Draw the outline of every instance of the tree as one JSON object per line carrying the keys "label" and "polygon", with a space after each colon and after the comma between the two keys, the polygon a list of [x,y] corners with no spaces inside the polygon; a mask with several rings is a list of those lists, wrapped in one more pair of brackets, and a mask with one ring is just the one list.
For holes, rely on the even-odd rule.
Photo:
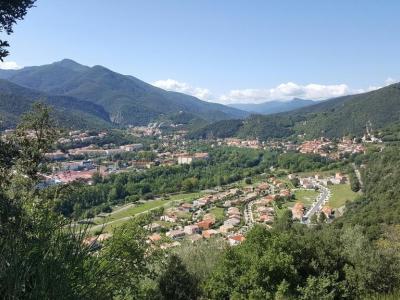
{"label": "tree", "polygon": [[[91,254],[93,247],[84,240],[89,234],[87,226],[79,229],[54,210],[54,205],[67,194],[71,198],[74,208],[79,210],[82,205],[77,203],[75,197],[89,198],[90,194],[84,185],[65,185],[42,189],[38,188],[39,177],[37,172],[47,165],[42,154],[48,152],[54,137],[54,127],[47,108],[43,106],[37,106],[33,114],[28,114],[13,136],[0,140],[0,157],[0,295],[5,299],[111,299],[115,296],[128,297],[136,299],[142,297],[141,280],[148,277],[153,260],[159,257],[146,244],[147,232],[142,227],[149,221],[138,218],[115,231],[112,239],[103,245],[103,250],[95,255]],[[80,193],[71,193],[76,188]]]}
{"label": "tree", "polygon": [[197,178],[187,178],[182,182],[182,186],[185,191],[190,192],[198,188],[198,182]]}
{"label": "tree", "polygon": [[318,218],[319,223],[325,223],[327,219],[326,215],[324,214],[326,213],[320,212]]}
{"label": "tree", "polygon": [[[0,1],[0,32],[4,32],[9,36],[13,31],[13,27],[18,20],[22,20],[26,14],[28,9],[32,8],[36,0],[9,0],[7,1]],[[0,40],[0,61],[3,61],[4,58],[9,55],[9,51],[5,49],[10,46],[9,45],[8,41]]]}
{"label": "tree", "polygon": [[48,151],[55,136],[54,127],[47,108],[41,105],[36,105],[33,112],[25,116],[22,123],[18,127],[14,135],[1,142],[8,146],[2,150],[0,181],[1,187],[0,196],[0,293],[4,299],[18,299],[27,297],[31,299],[58,298],[86,298],[83,288],[90,280],[86,268],[92,259],[88,254],[88,249],[82,245],[83,235],[72,232],[65,219],[53,212],[53,204],[59,195],[65,192],[65,187],[61,187],[49,189],[38,189],[39,176],[38,172],[45,168],[44,154]]}
{"label": "tree", "polygon": [[310,219],[310,223],[313,224],[317,224],[318,222],[318,216],[316,213],[312,215]]}
{"label": "tree", "polygon": [[168,300],[172,299],[176,300],[180,300],[197,299],[199,294],[198,279],[193,275],[189,273],[179,257],[175,255],[171,255],[168,261],[167,266],[163,273],[160,277],[158,283],[159,288],[162,299]]}
{"label": "tree", "polygon": [[278,230],[279,231],[283,231],[288,229],[291,228],[291,227],[293,223],[293,219],[292,212],[288,209],[286,209],[277,219],[274,225],[274,229]]}
{"label": "tree", "polygon": [[290,180],[294,187],[299,187],[300,185],[300,179],[297,177],[295,177]]}
{"label": "tree", "polygon": [[97,173],[94,173],[92,177],[93,183],[94,184],[102,183],[103,179],[100,173],[99,172],[95,172]]}

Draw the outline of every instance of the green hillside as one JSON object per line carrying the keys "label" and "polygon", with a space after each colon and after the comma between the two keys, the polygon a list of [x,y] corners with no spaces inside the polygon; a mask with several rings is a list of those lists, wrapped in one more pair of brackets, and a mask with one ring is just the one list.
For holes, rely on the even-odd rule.
{"label": "green hillside", "polygon": [[400,84],[398,83],[371,92],[331,99],[317,104],[288,112],[267,116],[253,115],[243,121],[237,119],[235,128],[231,128],[232,121],[227,122],[223,121],[208,125],[191,133],[191,137],[224,137],[231,136],[259,138],[263,139],[288,137],[294,134],[306,134],[306,138],[313,138],[321,136],[332,137],[341,137],[345,135],[361,135],[365,130],[366,124],[370,122],[373,129],[379,129],[389,125],[400,120]]}
{"label": "green hillside", "polygon": [[112,122],[119,124],[145,125],[164,115],[174,114],[181,111],[192,113],[197,118],[205,119],[210,122],[226,119],[245,117],[247,113],[237,109],[219,104],[207,102],[185,94],[166,91],[146,83],[134,77],[119,74],[101,66],[87,67],[68,59],[48,65],[24,68],[18,71],[0,72],[0,76],[19,85],[43,91],[49,94],[69,96],[94,103],[102,106],[110,116]]}
{"label": "green hillside", "polygon": [[18,123],[20,116],[30,110],[34,102],[41,101],[53,107],[53,113],[55,118],[63,127],[76,128],[106,128],[111,126],[107,112],[101,106],[85,101],[80,100],[65,96],[49,96],[44,93],[29,89],[20,86],[5,80],[0,80],[0,129],[13,127]]}

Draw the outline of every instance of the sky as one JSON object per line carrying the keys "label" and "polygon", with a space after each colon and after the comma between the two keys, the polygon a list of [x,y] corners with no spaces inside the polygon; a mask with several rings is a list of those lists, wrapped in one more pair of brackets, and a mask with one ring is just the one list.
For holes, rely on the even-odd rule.
{"label": "sky", "polygon": [[333,1],[307,0],[278,1],[202,0],[145,0],[141,1],[127,0],[110,1],[98,0],[38,0],[35,7],[28,12],[27,16],[14,27],[14,33],[8,37],[11,54],[0,67],[9,68],[47,64],[67,57],[85,65],[102,65],[122,74],[128,74],[165,89],[178,91],[194,95],[204,100],[223,103],[256,103],[275,100],[289,100],[295,97],[316,100],[372,90],[400,80],[400,20],[398,16],[400,1],[337,0]]}

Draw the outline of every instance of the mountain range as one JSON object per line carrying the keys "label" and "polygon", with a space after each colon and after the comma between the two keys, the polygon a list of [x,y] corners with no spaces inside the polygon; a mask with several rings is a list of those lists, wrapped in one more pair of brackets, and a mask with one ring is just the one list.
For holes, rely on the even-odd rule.
{"label": "mountain range", "polygon": [[54,107],[54,116],[64,127],[77,128],[104,128],[131,125],[146,125],[154,121],[191,124],[190,136],[203,138],[236,136],[246,138],[279,138],[302,134],[310,138],[322,136],[333,137],[340,137],[344,135],[359,135],[364,132],[366,124],[370,123],[374,129],[380,129],[392,123],[400,122],[400,83],[394,84],[374,91],[315,102],[310,100],[296,99],[286,102],[274,101],[260,104],[234,105],[234,107],[203,101],[195,97],[180,93],[163,90],[131,76],[119,74],[101,66],[88,67],[69,59],[46,65],[29,67],[17,70],[0,70],[0,129],[15,126],[21,115],[27,111],[35,101],[42,101]]}
{"label": "mountain range", "polygon": [[229,106],[245,111],[255,114],[262,114],[267,115],[276,113],[285,112],[300,108],[305,107],[316,104],[321,101],[306,100],[297,98],[295,98],[289,101],[277,101],[279,100],[265,102],[261,103],[239,103],[229,104]]}
{"label": "mountain range", "polygon": [[132,76],[119,74],[101,66],[88,67],[69,59],[46,65],[28,67],[18,70],[0,70],[0,77],[2,81],[0,88],[0,112],[3,120],[2,127],[13,126],[21,113],[26,111],[31,103],[40,99],[53,105],[57,115],[70,109],[72,114],[66,113],[63,119],[72,118],[63,124],[74,127],[78,123],[87,127],[96,126],[129,125],[146,125],[151,122],[182,112],[188,113],[198,119],[210,122],[234,118],[243,118],[249,114],[238,109],[214,103],[203,101],[195,97],[180,93],[163,90],[138,79]]}
{"label": "mountain range", "polygon": [[217,137],[227,137],[234,136],[246,138],[260,138],[260,139],[289,137],[289,136],[303,134],[308,138],[314,138],[322,136],[329,137],[341,137],[347,135],[359,135],[363,134],[367,123],[372,125],[372,129],[381,129],[391,124],[400,122],[400,83],[396,83],[376,90],[365,93],[340,97],[327,100],[321,102],[313,105],[293,110],[289,112],[267,115],[252,115],[244,120],[235,120],[221,121],[210,124],[191,132],[190,136],[198,138]]}

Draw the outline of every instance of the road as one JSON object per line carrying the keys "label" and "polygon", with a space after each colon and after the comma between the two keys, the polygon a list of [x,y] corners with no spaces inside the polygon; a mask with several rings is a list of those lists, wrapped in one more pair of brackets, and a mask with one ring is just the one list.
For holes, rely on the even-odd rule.
{"label": "road", "polygon": [[244,215],[245,225],[240,228],[239,232],[242,234],[244,234],[250,229],[254,226],[254,218],[252,208],[256,200],[252,200],[246,204],[244,211]]}
{"label": "road", "polygon": [[356,166],[355,163],[352,163],[352,166],[355,172],[357,178],[360,184],[361,189],[362,191],[364,186],[363,184],[362,177],[361,179],[361,174],[359,170]]}
{"label": "road", "polygon": [[310,220],[313,215],[321,210],[323,206],[329,199],[331,195],[331,193],[329,189],[315,181],[314,180],[314,184],[319,188],[320,193],[313,204],[313,205],[306,213],[304,217],[304,221],[301,222],[305,224],[310,224]]}

